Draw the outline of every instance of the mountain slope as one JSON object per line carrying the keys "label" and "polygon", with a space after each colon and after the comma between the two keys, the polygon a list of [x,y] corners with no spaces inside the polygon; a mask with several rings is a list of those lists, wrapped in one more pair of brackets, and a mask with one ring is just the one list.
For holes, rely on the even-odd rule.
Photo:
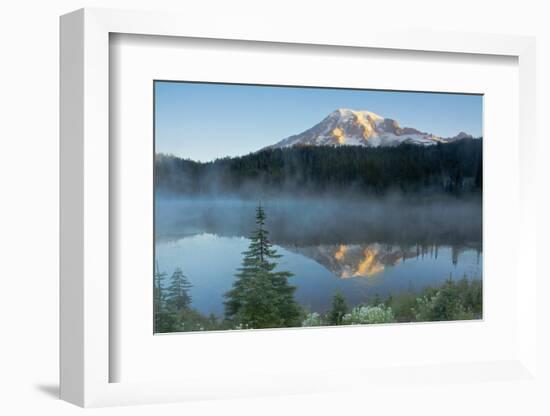
{"label": "mountain slope", "polygon": [[395,146],[404,143],[409,143],[427,146],[439,143],[446,143],[461,139],[473,137],[461,131],[457,136],[449,138],[443,138],[408,127],[401,127],[396,120],[382,117],[370,111],[360,111],[348,109],[338,109],[329,114],[325,119],[311,128],[299,134],[291,136],[271,146],[273,148],[281,148],[299,145],[320,146],[336,146],[349,145],[373,147]]}

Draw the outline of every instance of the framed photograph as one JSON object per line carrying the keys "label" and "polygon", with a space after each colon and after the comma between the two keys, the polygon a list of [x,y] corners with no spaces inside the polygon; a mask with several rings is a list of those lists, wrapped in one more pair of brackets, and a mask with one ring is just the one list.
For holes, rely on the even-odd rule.
{"label": "framed photograph", "polygon": [[[155,208],[154,333],[328,326],[482,319],[482,204],[483,154],[482,121],[483,95],[475,94],[414,92],[333,88],[212,83],[156,80],[154,84],[155,132],[154,192]],[[378,115],[384,111],[412,121],[404,128],[396,119]],[[438,134],[425,132],[430,125]],[[422,130],[409,126],[423,123]]]}
{"label": "framed photograph", "polygon": [[229,25],[207,28],[184,15],[86,9],[61,17],[61,398],[81,406],[93,406],[370,389],[400,379],[400,387],[459,379],[472,384],[507,381],[536,383],[536,292],[534,199],[530,181],[534,171],[534,39],[474,34],[379,32],[360,30],[328,35],[320,28],[304,34],[297,29],[281,32],[274,26],[244,28],[237,36]]}

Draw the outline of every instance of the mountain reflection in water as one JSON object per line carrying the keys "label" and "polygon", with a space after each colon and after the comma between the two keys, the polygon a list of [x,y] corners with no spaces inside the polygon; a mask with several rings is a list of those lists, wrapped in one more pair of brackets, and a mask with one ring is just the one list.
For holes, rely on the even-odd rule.
{"label": "mountain reflection in water", "polygon": [[[410,248],[384,244],[375,243],[366,245],[354,244],[325,245],[300,247],[284,246],[288,250],[312,259],[340,278],[372,277],[381,273],[388,267],[394,266],[409,259],[429,256],[437,260],[439,247],[438,245],[408,247]],[[453,246],[451,250],[451,263],[456,265],[461,252],[470,249],[466,247],[459,247]],[[478,258],[481,253],[476,251]]]}

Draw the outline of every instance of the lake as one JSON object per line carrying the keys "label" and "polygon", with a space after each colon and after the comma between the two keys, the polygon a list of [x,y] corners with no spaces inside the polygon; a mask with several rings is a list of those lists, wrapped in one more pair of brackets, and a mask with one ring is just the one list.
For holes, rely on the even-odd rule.
{"label": "lake", "polygon": [[[482,216],[481,203],[477,200],[446,199],[413,201],[400,198],[372,199],[340,199],[328,196],[324,198],[284,198],[260,201],[266,212],[266,226],[272,242],[280,255],[278,269],[293,272],[289,282],[297,288],[295,297],[300,304],[313,312],[324,313],[329,309],[333,295],[338,291],[343,294],[350,307],[378,297],[383,300],[388,295],[408,291],[416,292],[427,286],[436,286],[451,278],[482,279]],[[242,260],[242,252],[248,248],[248,237],[255,228],[254,215],[258,201],[226,198],[173,198],[157,196],[155,204],[155,258],[161,271],[170,275],[178,266],[193,285],[190,291],[193,300],[191,306],[202,313],[223,317],[223,294],[231,288],[235,273]]]}

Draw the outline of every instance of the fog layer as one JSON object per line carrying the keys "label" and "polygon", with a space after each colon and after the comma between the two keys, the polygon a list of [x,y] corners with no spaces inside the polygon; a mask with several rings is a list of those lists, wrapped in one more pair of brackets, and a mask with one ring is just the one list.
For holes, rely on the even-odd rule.
{"label": "fog layer", "polygon": [[372,243],[409,245],[444,245],[469,247],[481,250],[482,234],[482,206],[479,199],[440,198],[425,200],[413,200],[396,197],[359,199],[355,198],[332,198],[328,195],[322,198],[292,198],[264,199],[259,201],[236,198],[206,198],[157,196],[155,203],[155,232],[157,241],[173,240],[196,234],[209,233],[221,236],[237,236],[248,237],[254,229],[255,209],[260,202],[267,214],[266,226],[274,243],[281,245],[306,246],[324,244],[365,244]]}

